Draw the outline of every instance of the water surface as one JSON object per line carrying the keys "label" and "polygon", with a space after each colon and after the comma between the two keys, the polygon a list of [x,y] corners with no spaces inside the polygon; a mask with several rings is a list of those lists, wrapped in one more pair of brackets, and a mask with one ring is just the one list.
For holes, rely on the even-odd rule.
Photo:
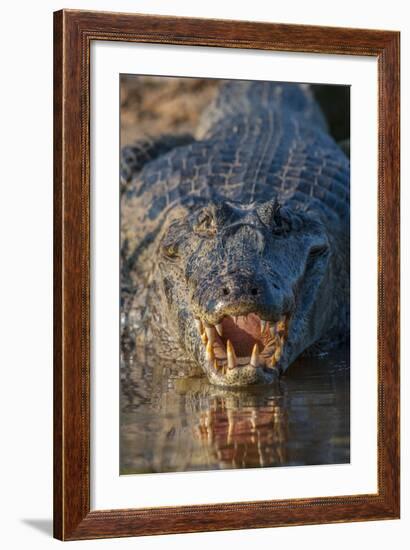
{"label": "water surface", "polygon": [[130,353],[123,356],[121,366],[121,409],[120,474],[129,474],[178,471],[349,463],[350,459],[350,387],[348,353],[344,348],[322,358],[303,358],[298,360],[275,385],[232,390],[210,385],[197,369],[182,364],[158,365],[145,353]]}

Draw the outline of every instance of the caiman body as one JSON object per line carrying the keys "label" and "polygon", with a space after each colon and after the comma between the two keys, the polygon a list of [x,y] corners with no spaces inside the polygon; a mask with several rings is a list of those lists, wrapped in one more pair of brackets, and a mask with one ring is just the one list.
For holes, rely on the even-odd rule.
{"label": "caiman body", "polygon": [[139,342],[162,361],[188,361],[198,364],[213,384],[235,386],[273,382],[300,355],[308,350],[320,351],[345,340],[349,327],[349,161],[327,131],[326,123],[307,86],[262,82],[232,82],[223,86],[214,102],[205,113],[195,136],[166,137],[122,149],[122,293],[126,324],[131,322],[140,329]]}

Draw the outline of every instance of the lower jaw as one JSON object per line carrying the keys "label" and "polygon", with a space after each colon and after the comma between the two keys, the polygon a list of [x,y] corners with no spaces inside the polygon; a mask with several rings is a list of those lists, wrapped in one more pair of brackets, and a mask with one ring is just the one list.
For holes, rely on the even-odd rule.
{"label": "lower jaw", "polygon": [[243,387],[255,385],[267,385],[276,382],[279,378],[279,369],[265,369],[261,367],[256,369],[249,365],[230,370],[226,370],[222,373],[215,372],[212,365],[207,364],[207,366],[205,370],[210,383],[218,386],[239,387]]}

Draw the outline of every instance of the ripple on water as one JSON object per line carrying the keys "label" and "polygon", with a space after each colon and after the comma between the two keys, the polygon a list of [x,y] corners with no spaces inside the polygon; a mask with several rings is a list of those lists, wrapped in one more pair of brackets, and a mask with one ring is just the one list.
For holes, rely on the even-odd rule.
{"label": "ripple on water", "polygon": [[350,394],[349,355],[347,350],[342,349],[321,358],[300,358],[278,383],[270,386],[230,390],[210,385],[196,369],[192,369],[189,377],[179,377],[178,372],[186,372],[186,365],[159,366],[135,353],[123,357],[121,368],[121,474],[129,474],[178,471],[347,463],[350,459]]}

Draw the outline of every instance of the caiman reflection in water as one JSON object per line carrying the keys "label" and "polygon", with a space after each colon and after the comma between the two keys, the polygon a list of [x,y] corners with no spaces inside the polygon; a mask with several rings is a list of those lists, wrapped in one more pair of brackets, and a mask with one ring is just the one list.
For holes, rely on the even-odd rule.
{"label": "caiman reflection in water", "polygon": [[348,353],[345,348],[322,358],[300,358],[276,384],[245,389],[225,389],[211,385],[203,375],[193,370],[187,378],[187,365],[171,364],[165,368],[149,361],[149,354],[125,353],[122,358],[121,385],[121,474],[284,466],[331,464],[347,463],[350,459],[349,370],[347,362]]}

